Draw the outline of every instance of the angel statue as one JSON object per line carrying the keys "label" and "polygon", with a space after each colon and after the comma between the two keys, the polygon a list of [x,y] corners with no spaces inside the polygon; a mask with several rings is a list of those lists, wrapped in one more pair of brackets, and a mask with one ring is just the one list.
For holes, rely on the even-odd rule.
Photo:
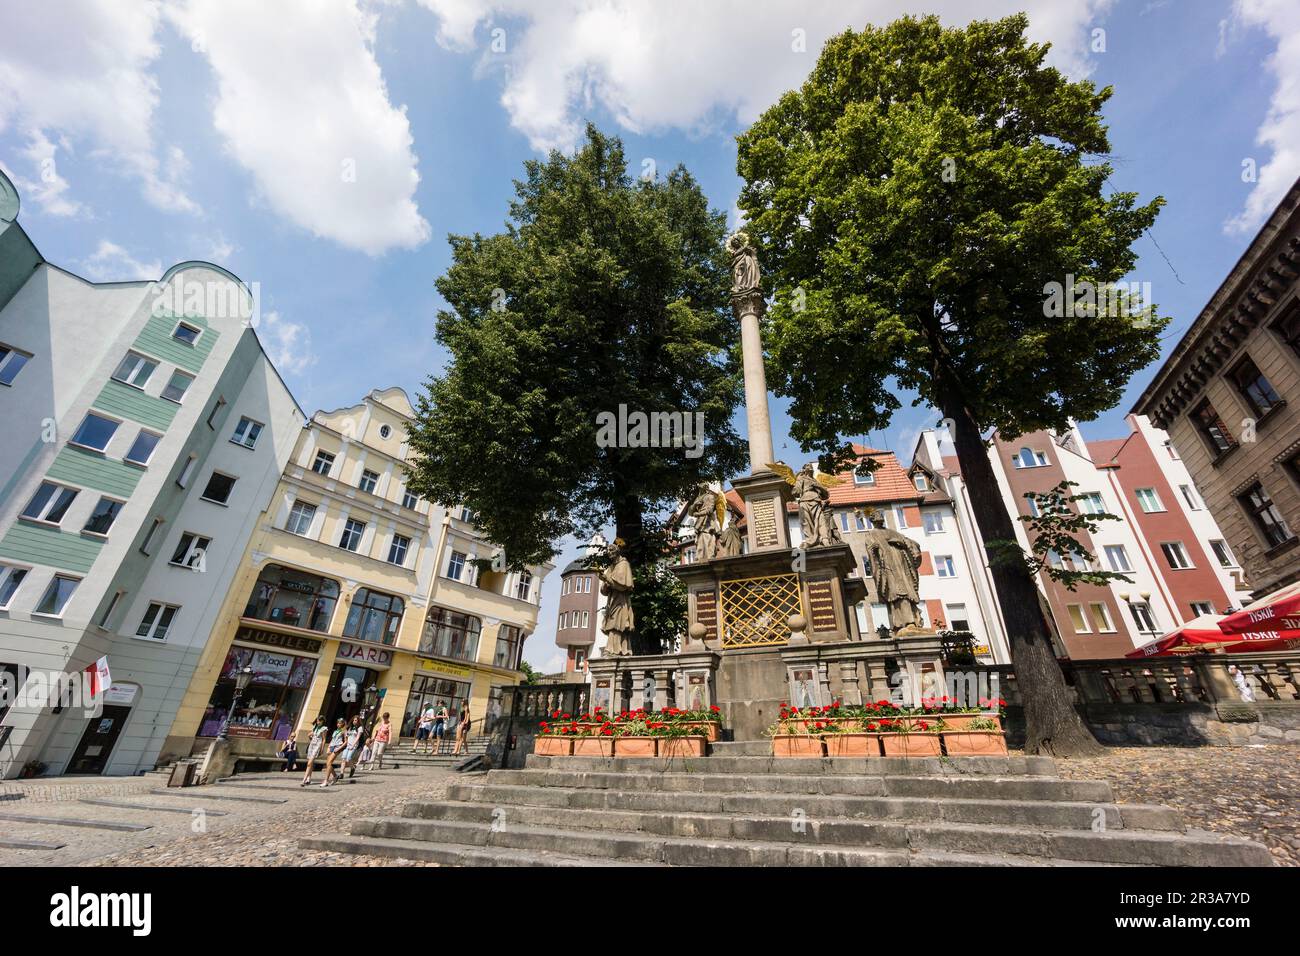
{"label": "angel statue", "polygon": [[768,463],[768,468],[782,476],[793,489],[793,495],[799,510],[802,539],[802,545],[806,548],[832,545],[843,541],[834,525],[833,514],[829,504],[829,488],[839,484],[839,479],[815,471],[811,463],[805,465],[797,476],[784,462]]}
{"label": "angel statue", "polygon": [[706,482],[701,482],[697,487],[698,494],[688,507],[687,512],[692,519],[695,535],[697,561],[710,561],[716,556],[718,536],[725,513],[725,503],[722,495],[718,493]]}
{"label": "angel statue", "polygon": [[891,628],[896,636],[921,632],[920,600],[918,587],[921,552],[917,542],[875,520],[875,511],[868,511],[864,515],[872,526],[865,533],[865,549],[879,601],[887,606]]}
{"label": "angel statue", "polygon": [[606,598],[602,629],[608,637],[605,654],[612,656],[627,656],[632,654],[631,634],[635,631],[635,620],[631,600],[631,593],[634,587],[632,569],[624,553],[625,541],[618,537],[610,551],[611,563],[600,574],[601,585],[600,591]]}

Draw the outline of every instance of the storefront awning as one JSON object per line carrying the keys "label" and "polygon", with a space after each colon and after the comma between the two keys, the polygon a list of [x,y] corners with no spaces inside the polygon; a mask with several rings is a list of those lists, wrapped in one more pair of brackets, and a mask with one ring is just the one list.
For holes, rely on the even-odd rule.
{"label": "storefront awning", "polygon": [[1294,584],[1270,595],[1224,618],[1219,623],[1219,628],[1227,634],[1268,631],[1300,631],[1300,584]]}
{"label": "storefront awning", "polygon": [[1215,615],[1203,615],[1125,655],[1127,659],[1214,652],[1233,654],[1284,650],[1300,647],[1300,629],[1276,630],[1258,630],[1228,634],[1222,629],[1222,622],[1228,619]]}

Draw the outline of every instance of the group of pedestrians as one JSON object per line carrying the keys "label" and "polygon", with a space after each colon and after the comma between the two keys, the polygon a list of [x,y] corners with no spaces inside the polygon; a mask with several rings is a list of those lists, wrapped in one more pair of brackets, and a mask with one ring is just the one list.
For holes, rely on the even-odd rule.
{"label": "group of pedestrians", "polygon": [[[349,722],[340,717],[331,731],[324,716],[317,716],[310,732],[305,773],[300,785],[305,787],[312,783],[315,761],[321,754],[325,754],[325,779],[320,786],[327,787],[341,779],[344,773],[354,777],[358,766],[364,769],[383,769],[383,755],[392,738],[392,726],[389,713],[385,712],[368,737],[360,716],[354,716]],[[295,769],[297,757],[296,740],[292,735],[281,750],[286,760],[285,772]]]}
{"label": "group of pedestrians", "polygon": [[[411,753],[423,752],[429,754],[442,752],[450,721],[450,714],[444,701],[435,706],[431,701],[420,714],[416,728],[416,736]],[[455,731],[456,740],[452,755],[460,755],[468,753],[468,736],[471,724],[468,701],[461,708]]]}

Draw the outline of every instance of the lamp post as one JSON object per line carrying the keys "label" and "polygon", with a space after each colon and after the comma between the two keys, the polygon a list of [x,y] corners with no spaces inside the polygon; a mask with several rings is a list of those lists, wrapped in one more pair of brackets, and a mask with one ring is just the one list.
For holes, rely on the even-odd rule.
{"label": "lamp post", "polygon": [[251,681],[252,671],[251,666],[246,666],[236,672],[234,690],[231,703],[220,729],[217,739],[224,741],[228,740],[228,731],[231,719],[240,700]]}
{"label": "lamp post", "polygon": [[[1140,636],[1144,638],[1149,634],[1141,619],[1136,614],[1132,597],[1129,592],[1123,592],[1118,595],[1129,607],[1131,617],[1137,625]],[[1150,592],[1142,591],[1138,595],[1148,608],[1148,617],[1150,617],[1149,608]],[[1153,620],[1150,635],[1153,640],[1159,636],[1158,630],[1155,628]]]}

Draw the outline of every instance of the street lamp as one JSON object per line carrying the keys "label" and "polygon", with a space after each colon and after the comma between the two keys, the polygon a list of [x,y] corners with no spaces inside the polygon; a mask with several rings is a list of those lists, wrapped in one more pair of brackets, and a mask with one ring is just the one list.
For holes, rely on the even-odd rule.
{"label": "street lamp", "polygon": [[[1147,631],[1142,619],[1136,613],[1130,592],[1121,592],[1118,597],[1129,606],[1131,617],[1137,625],[1140,636],[1145,637],[1150,633],[1152,640],[1159,636],[1153,620],[1150,632]],[[1143,603],[1147,604],[1148,610],[1148,618],[1152,618],[1149,612],[1149,601],[1152,593],[1148,591],[1141,591],[1138,595]]]}
{"label": "street lamp", "polygon": [[251,666],[247,666],[237,671],[235,677],[235,684],[231,704],[223,721],[217,739],[224,741],[228,739],[228,730],[231,719],[244,692],[251,682],[252,672]]}

